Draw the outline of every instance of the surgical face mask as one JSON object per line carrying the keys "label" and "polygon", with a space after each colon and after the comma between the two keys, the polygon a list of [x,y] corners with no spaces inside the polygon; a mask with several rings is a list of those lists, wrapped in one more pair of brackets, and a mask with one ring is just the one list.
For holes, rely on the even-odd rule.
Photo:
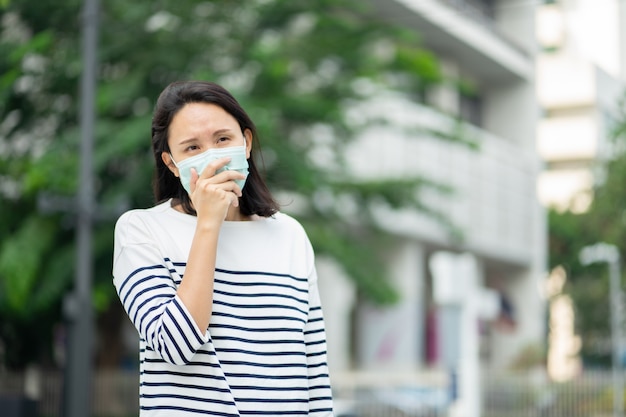
{"label": "surgical face mask", "polygon": [[[246,143],[244,138],[244,146],[235,146],[223,148],[213,148],[201,153],[188,158],[176,163],[171,155],[172,160],[179,171],[179,177],[182,184],[188,194],[191,194],[190,184],[191,178],[191,168],[195,169],[199,176],[207,165],[214,160],[229,156],[232,160],[226,165],[217,171],[216,174],[226,170],[235,170],[241,172],[247,177],[248,175],[248,162],[246,158]],[[243,189],[246,179],[234,181]]]}

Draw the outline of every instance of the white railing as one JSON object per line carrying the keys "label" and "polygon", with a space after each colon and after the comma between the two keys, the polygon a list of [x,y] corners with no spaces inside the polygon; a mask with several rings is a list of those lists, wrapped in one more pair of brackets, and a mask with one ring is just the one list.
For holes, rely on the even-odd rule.
{"label": "white railing", "polygon": [[487,28],[512,48],[525,57],[529,57],[530,55],[529,51],[516,42],[507,34],[498,27],[494,18],[495,12],[492,8],[481,2],[466,0],[438,0],[460,13],[474,20],[478,24]]}
{"label": "white railing", "polygon": [[[543,371],[521,372],[484,372],[482,380],[482,417],[597,417],[610,416],[612,411],[611,372],[607,371],[585,371],[570,382],[558,383],[550,381]],[[451,399],[448,381],[438,373],[421,373],[413,375],[394,376],[382,374],[377,376],[358,374],[334,379],[336,417],[448,417]],[[138,410],[138,372],[118,371],[97,371],[93,380],[92,417],[136,417]],[[40,374],[39,398],[37,402],[40,417],[60,417],[62,398],[62,372],[45,372]],[[0,404],[7,398],[25,395],[23,390],[24,376],[19,374],[0,373]]]}
{"label": "white railing", "polygon": [[[538,202],[536,194],[536,180],[541,167],[539,159],[534,150],[534,144],[516,144],[467,124],[456,126],[452,119],[432,109],[390,95],[377,97],[378,106],[372,110],[380,113],[382,108],[390,124],[368,127],[347,155],[354,175],[363,179],[387,177],[402,178],[419,175],[453,187],[453,195],[449,197],[434,192],[422,196],[436,212],[451,220],[464,233],[466,248],[480,253],[488,253],[497,258],[520,264],[529,264],[537,244]],[[445,241],[446,237],[442,228],[433,221],[412,211],[411,213],[385,212],[380,215],[382,225],[399,234],[411,234],[427,240]],[[469,137],[479,145],[477,149],[436,138],[430,131],[445,132],[459,128],[461,137]],[[376,116],[366,104],[358,108],[358,116],[364,119]]]}
{"label": "white railing", "polygon": [[557,383],[551,381],[540,373],[518,373],[495,376],[486,374],[483,379],[483,417],[607,417],[612,415],[612,394],[611,371],[605,370],[587,371],[568,382]]}

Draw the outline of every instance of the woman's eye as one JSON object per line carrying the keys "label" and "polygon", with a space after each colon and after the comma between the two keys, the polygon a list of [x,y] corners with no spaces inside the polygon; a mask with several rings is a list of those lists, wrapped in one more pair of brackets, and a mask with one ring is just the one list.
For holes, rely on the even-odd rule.
{"label": "woman's eye", "polygon": [[224,142],[230,139],[227,137],[220,137],[218,140],[218,142]]}
{"label": "woman's eye", "polygon": [[193,151],[198,149],[200,148],[196,145],[192,145],[188,146],[185,150],[186,151]]}

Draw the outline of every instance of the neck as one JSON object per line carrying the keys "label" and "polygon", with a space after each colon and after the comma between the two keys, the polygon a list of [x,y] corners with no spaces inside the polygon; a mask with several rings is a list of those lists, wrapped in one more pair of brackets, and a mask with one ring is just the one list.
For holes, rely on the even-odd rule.
{"label": "neck", "polygon": [[250,216],[245,216],[241,214],[239,207],[230,206],[227,213],[225,220],[228,221],[246,221],[250,220]]}

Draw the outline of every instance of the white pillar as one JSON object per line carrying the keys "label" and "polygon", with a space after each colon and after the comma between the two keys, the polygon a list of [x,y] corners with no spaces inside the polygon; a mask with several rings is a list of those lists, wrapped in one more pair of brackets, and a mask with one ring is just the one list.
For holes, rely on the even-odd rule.
{"label": "white pillar", "polygon": [[360,369],[392,372],[409,372],[418,370],[423,361],[424,329],[424,313],[423,290],[425,265],[424,267],[424,250],[417,242],[405,241],[391,254],[389,276],[400,295],[399,303],[391,306],[381,307],[366,303],[358,309],[357,358]]}
{"label": "white pillar", "polygon": [[317,257],[316,266],[318,278],[318,285],[325,321],[327,344],[327,357],[331,376],[339,376],[351,369],[350,339],[352,334],[351,327],[351,313],[355,303],[356,293],[354,285],[333,259],[326,257]]}
{"label": "white pillar", "polygon": [[430,265],[433,277],[434,295],[440,309],[445,313],[448,318],[453,318],[450,322],[455,328],[446,328],[441,335],[442,339],[449,339],[453,342],[457,341],[455,346],[446,345],[447,340],[441,340],[441,344],[449,349],[445,356],[449,363],[448,364],[457,375],[457,388],[458,396],[450,410],[450,417],[480,417],[482,408],[481,399],[479,344],[478,324],[483,300],[482,287],[483,268],[481,261],[472,254],[468,253],[459,255],[448,252],[437,252],[431,258]]}
{"label": "white pillar", "polygon": [[[540,110],[537,104],[534,75],[528,73],[528,78],[496,87],[485,86],[484,93],[485,100],[484,107],[484,126],[487,131],[510,141],[531,152],[535,153],[535,141],[537,121],[540,114]],[[536,1],[523,1],[497,0],[495,5],[496,9],[496,24],[509,38],[526,50],[532,58],[538,51],[535,27]]]}
{"label": "white pillar", "polygon": [[619,44],[620,68],[620,80],[626,84],[626,2],[621,1],[618,3],[619,11],[619,18],[618,22],[619,34]]}

